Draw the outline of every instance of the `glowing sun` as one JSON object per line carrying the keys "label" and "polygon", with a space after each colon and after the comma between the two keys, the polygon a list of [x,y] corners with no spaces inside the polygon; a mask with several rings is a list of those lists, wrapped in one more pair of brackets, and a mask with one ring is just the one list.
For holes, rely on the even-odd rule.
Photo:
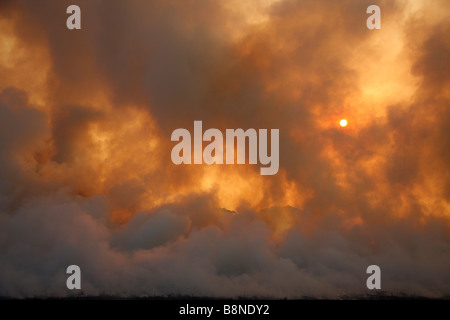
{"label": "glowing sun", "polygon": [[346,119],[341,119],[339,123],[341,127],[346,127],[347,125],[348,124]]}

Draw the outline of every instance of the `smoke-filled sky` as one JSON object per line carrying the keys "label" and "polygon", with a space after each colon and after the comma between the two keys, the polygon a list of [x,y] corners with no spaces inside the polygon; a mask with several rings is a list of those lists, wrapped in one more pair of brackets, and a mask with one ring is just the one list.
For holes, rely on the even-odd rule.
{"label": "smoke-filled sky", "polygon": [[[0,4],[0,297],[68,296],[66,266],[80,265],[84,295],[106,294],[124,296],[183,295],[222,297],[251,296],[280,298],[327,297],[368,293],[366,268],[373,263],[381,268],[381,288],[389,293],[437,297],[450,296],[450,37],[450,1],[304,0],[144,1],[104,0],[64,1],[2,0]],[[193,130],[193,121],[202,119],[204,128],[280,129],[280,169],[275,176],[261,176],[260,165],[173,165],[171,133],[178,128]],[[71,4],[80,5],[82,30],[66,29],[66,8]],[[366,8],[373,3],[381,7],[381,30],[368,30]],[[348,127],[339,127],[340,119],[348,120]]]}

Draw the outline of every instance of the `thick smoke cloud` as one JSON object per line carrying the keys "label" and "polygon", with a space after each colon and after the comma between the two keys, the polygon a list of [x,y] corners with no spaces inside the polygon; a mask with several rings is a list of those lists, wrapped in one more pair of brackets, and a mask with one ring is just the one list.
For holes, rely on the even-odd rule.
{"label": "thick smoke cloud", "polygon": [[[375,1],[382,9],[382,30],[367,30],[365,8],[374,1],[166,1],[78,1],[82,11],[82,30],[72,31],[65,29],[67,1],[6,1],[0,2],[0,296],[16,297],[72,295],[65,285],[67,265],[78,264],[82,271],[82,288],[85,295],[153,296],[164,295],[289,297],[333,297],[367,293],[365,268],[374,263],[382,268],[382,288],[389,293],[441,297],[450,295],[450,119],[449,98],[450,24],[445,14],[450,9],[448,2]],[[193,129],[193,120],[202,120],[205,128],[280,128],[280,172],[274,176],[259,176],[259,165],[175,166],[170,159],[170,133],[177,128]],[[349,120],[347,128],[338,127],[341,117]]]}

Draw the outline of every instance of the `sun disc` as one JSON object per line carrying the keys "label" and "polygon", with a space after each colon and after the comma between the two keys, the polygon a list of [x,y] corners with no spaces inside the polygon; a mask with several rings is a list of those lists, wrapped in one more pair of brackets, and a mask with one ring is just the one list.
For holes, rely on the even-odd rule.
{"label": "sun disc", "polygon": [[347,120],[346,119],[342,119],[341,121],[340,119],[340,126],[342,127],[346,127],[347,125]]}

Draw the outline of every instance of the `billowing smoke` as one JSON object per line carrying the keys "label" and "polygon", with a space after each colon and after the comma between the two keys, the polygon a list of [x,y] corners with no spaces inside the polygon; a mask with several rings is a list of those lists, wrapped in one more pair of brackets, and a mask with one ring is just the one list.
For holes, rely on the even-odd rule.
{"label": "billowing smoke", "polygon": [[[0,7],[0,297],[71,296],[66,286],[66,267],[73,264],[81,267],[83,293],[87,295],[149,296],[180,295],[224,297],[333,297],[368,293],[366,268],[373,264],[381,266],[383,290],[389,293],[438,297],[450,295],[450,50],[449,1],[335,1],[331,0],[219,1],[125,1],[113,0],[53,1],[1,1]],[[260,176],[260,165],[174,165],[171,160],[171,132],[179,127],[192,131],[196,119],[206,128],[280,129],[280,170],[275,176]],[[66,7],[76,2],[82,11],[82,30],[66,29]],[[382,29],[366,29],[366,8],[375,3],[382,9]],[[339,119],[348,119],[348,127],[340,128]]]}

